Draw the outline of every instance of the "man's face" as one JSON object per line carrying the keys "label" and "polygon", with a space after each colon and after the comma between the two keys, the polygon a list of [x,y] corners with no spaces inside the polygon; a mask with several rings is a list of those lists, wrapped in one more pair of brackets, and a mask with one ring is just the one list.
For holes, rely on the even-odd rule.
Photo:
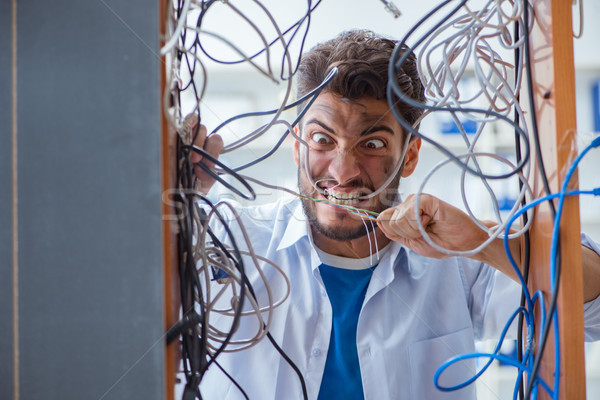
{"label": "man's face", "polygon": [[[380,212],[391,206],[396,196],[400,177],[410,175],[416,165],[420,140],[417,146],[412,141],[410,147],[412,160],[408,171],[399,172],[388,187],[381,193],[370,199],[358,199],[374,192],[382,186],[402,160],[404,141],[403,130],[390,111],[386,101],[372,98],[365,98],[353,101],[347,100],[329,92],[321,93],[301,121],[301,136],[308,144],[308,154],[305,146],[296,142],[294,149],[295,158],[298,164],[298,185],[302,195],[343,205]],[[359,216],[333,206],[304,199],[303,206],[308,219],[317,232],[328,238],[342,241],[359,238],[367,233],[365,225]],[[308,156],[308,172],[320,190],[316,190],[308,179],[304,164]],[[371,224],[367,222],[367,227],[371,229]]]}

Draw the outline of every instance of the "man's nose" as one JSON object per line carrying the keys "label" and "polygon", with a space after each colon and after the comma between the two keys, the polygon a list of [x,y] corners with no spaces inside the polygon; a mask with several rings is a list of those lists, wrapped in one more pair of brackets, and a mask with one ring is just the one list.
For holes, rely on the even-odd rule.
{"label": "man's nose", "polygon": [[342,151],[344,152],[339,152],[331,162],[329,166],[329,172],[333,178],[335,178],[340,185],[343,185],[359,177],[360,173],[357,157],[352,152]]}

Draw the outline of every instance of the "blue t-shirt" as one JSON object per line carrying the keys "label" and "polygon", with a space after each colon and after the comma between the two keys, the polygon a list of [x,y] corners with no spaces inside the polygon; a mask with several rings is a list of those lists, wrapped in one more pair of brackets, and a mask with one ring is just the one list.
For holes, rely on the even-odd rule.
{"label": "blue t-shirt", "polygon": [[320,400],[342,399],[347,400],[364,399],[356,342],[357,325],[360,312],[374,267],[363,269],[345,269],[321,264],[319,269],[331,303],[333,314],[333,321],[329,348],[323,377],[318,398]]}

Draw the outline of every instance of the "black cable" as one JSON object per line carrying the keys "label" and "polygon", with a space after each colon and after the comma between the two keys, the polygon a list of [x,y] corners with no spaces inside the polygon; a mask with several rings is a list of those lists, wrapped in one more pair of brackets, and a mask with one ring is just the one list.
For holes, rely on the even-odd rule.
{"label": "black cable", "polygon": [[[310,17],[312,13],[321,2],[321,0],[319,0],[311,7],[312,0],[308,0],[309,8],[306,14],[305,14],[297,21],[282,33],[283,37],[293,29],[298,28],[293,34],[290,40],[286,45],[284,49],[284,54],[287,54],[290,45],[297,31],[307,18],[310,21]],[[206,57],[215,62],[226,65],[240,64],[247,61],[245,59],[230,61],[219,60],[208,53],[203,47],[198,35],[197,34],[196,43]],[[278,37],[270,42],[267,46],[256,53],[247,57],[250,61],[266,51],[266,48],[271,46],[281,39]],[[196,26],[199,30],[206,12],[215,0],[212,0],[201,13],[197,21]],[[309,22],[305,33],[302,40],[298,60],[300,60],[306,37],[310,23]],[[297,61],[294,71],[288,79],[292,77],[295,73],[299,64]],[[286,80],[283,76],[282,79]]]}
{"label": "black cable", "polygon": [[[307,390],[305,381],[303,376],[300,370],[287,354],[278,344],[269,332],[267,332],[267,337],[273,346],[290,366],[298,376],[301,386],[304,400],[308,400]],[[256,297],[253,290],[251,286],[248,281],[249,291],[253,297]],[[244,279],[248,279],[245,276]],[[265,325],[263,322],[263,328]]]}
{"label": "black cable", "polygon": [[[299,113],[292,123],[292,127],[296,126],[314,102],[318,96],[331,80],[338,72],[337,68],[333,68],[328,74],[320,85],[299,99],[281,109],[265,111],[254,112],[236,115],[221,123],[218,127],[213,130],[209,136],[216,133],[219,130],[226,125],[238,119],[255,116],[260,116],[274,114],[283,110],[287,110],[301,104],[310,98],[307,103]],[[252,161],[237,167],[230,169],[233,171],[237,172],[257,164],[272,156],[281,146],[289,134],[299,139],[295,134],[288,129],[286,130],[276,143],[268,152],[261,156],[256,158]],[[255,137],[247,140],[244,144],[246,144],[255,139]],[[270,127],[268,125],[265,129],[265,131]]]}
{"label": "black cable", "polygon": [[[186,382],[183,399],[201,399],[199,384],[212,359],[207,360],[208,352],[207,340],[208,336],[208,325],[206,319],[206,306],[203,300],[202,287],[196,269],[192,245],[194,238],[193,216],[195,209],[194,196],[185,195],[194,187],[195,179],[192,165],[189,160],[190,151],[194,151],[199,153],[208,160],[220,165],[220,162],[201,149],[183,145],[178,137],[176,150],[179,167],[177,171],[177,182],[182,190],[178,202],[182,204],[178,209],[183,213],[178,220],[179,230],[177,243],[180,286],[181,306],[184,317],[167,331],[167,342],[172,342],[176,337],[181,336],[181,350]],[[233,321],[237,324],[245,296],[245,284],[241,283],[241,298],[238,309]],[[197,65],[197,59],[191,63],[186,52],[185,61],[192,77]],[[215,354],[215,357],[229,343],[233,333],[233,328]],[[242,181],[250,193],[249,197],[239,192],[242,197],[254,198],[255,194],[246,182]],[[192,78],[186,88],[191,87],[198,98],[198,93],[195,82]],[[235,266],[243,273],[243,264],[239,256]],[[200,124],[196,124],[193,136],[194,142],[200,130]],[[177,6],[177,14],[181,18],[181,2]],[[177,94],[181,105],[181,95],[182,89],[178,87]],[[206,215],[201,211],[199,215],[201,222],[205,219]],[[181,39],[185,43],[186,30],[184,28]],[[183,53],[178,50],[177,57],[181,61]],[[201,120],[198,108],[198,120]],[[201,313],[196,313],[196,306]],[[223,169],[227,170],[226,166],[221,165]],[[233,171],[232,176],[238,177]],[[202,162],[199,167],[205,167]],[[220,176],[214,179],[221,180]]]}
{"label": "black cable", "polygon": [[[227,235],[230,239],[237,258],[233,258],[235,262],[240,264],[240,280],[244,284],[240,286],[247,289],[251,296],[256,297],[254,290],[244,271],[240,253],[230,228],[217,210],[215,208],[215,213],[222,223]],[[271,332],[267,332],[267,336],[274,347],[295,372],[299,379],[305,400],[307,399],[307,391],[305,381],[300,370],[287,354],[276,342],[270,333]],[[217,358],[220,353],[224,348],[233,334],[233,330],[230,330],[226,339],[221,347],[216,351],[211,360],[206,367],[207,368],[213,360]],[[245,295],[244,291],[240,289],[240,303],[237,309],[241,312]],[[216,243],[223,251],[225,248],[217,239]],[[237,321],[235,319],[231,326],[237,326]],[[211,233],[211,238],[216,239],[213,235]],[[262,327],[266,327],[264,322]]]}
{"label": "black cable", "polygon": [[[449,13],[437,24],[418,40],[416,44],[410,48],[406,44],[407,39],[423,22],[450,2],[446,1],[440,4],[423,19],[416,24],[395,48],[390,61],[389,72],[389,81],[387,95],[390,107],[396,118],[407,131],[430,143],[461,167],[473,175],[487,179],[501,179],[506,178],[522,170],[529,159],[529,140],[524,130],[514,122],[504,116],[493,111],[469,108],[439,107],[418,103],[402,91],[396,81],[396,72],[420,44],[464,5],[465,1],[463,1]],[[442,145],[428,138],[412,127],[398,111],[395,106],[393,99],[394,94],[403,102],[410,106],[426,110],[469,113],[482,113],[486,116],[492,116],[509,123],[514,126],[518,143],[522,137],[525,148],[518,161],[517,166],[511,172],[500,175],[492,175],[482,174],[474,170],[461,161]],[[529,33],[528,4],[524,4],[525,50],[526,54],[525,59],[531,112],[532,116],[532,127],[538,164],[546,192],[551,194],[542,158],[535,109],[534,96],[532,86],[529,43]],[[553,319],[552,316],[556,308],[557,297],[560,279],[560,247],[556,253],[557,261],[557,270],[555,286],[556,290],[553,294],[543,330],[543,336],[536,356],[525,396],[528,400],[537,375],[540,363]],[[555,214],[554,204],[550,202],[553,217]]]}
{"label": "black cable", "polygon": [[243,389],[239,383],[218,363],[215,358],[213,362],[223,373],[236,387],[239,390],[246,400],[250,400],[247,394]]}
{"label": "black cable", "polygon": [[[215,214],[222,224],[226,232],[226,236],[230,239],[235,255],[232,259],[240,273],[241,286],[240,293],[240,302],[236,310],[232,327],[237,326],[241,313],[245,296],[245,290],[256,298],[254,290],[245,273],[240,253],[232,232],[225,220],[216,208],[206,199],[202,196],[199,196],[213,208]],[[268,331],[267,336],[274,347],[295,372],[298,376],[302,389],[304,395],[304,399],[307,399],[307,393],[305,381],[300,370],[284,351],[276,342]],[[218,350],[212,355],[210,360],[205,364],[199,372],[200,378],[211,364],[226,347],[234,333],[232,328]],[[216,245],[225,252],[230,253],[225,247],[210,231],[207,231]]]}
{"label": "black cable", "polygon": [[[433,145],[461,168],[473,175],[483,179],[503,179],[513,176],[522,170],[529,160],[529,146],[526,132],[519,126],[514,125],[510,119],[503,115],[494,111],[474,108],[444,107],[431,106],[416,101],[402,91],[396,80],[397,71],[420,44],[443,24],[449,20],[459,9],[463,7],[467,0],[463,0],[455,7],[440,21],[430,29],[411,47],[407,46],[408,38],[425,22],[441,9],[452,1],[446,0],[431,11],[412,28],[396,46],[390,59],[387,94],[390,109],[400,124],[410,133]],[[398,110],[394,101],[394,94],[401,101],[412,107],[426,110],[448,112],[470,113],[483,114],[487,117],[494,117],[502,120],[514,126],[519,135],[524,138],[525,148],[523,158],[512,171],[496,175],[484,174],[468,166],[468,162],[463,162],[444,146],[436,141],[425,136],[412,126]]]}
{"label": "black cable", "polygon": [[301,372],[297,366],[285,352],[277,343],[269,332],[267,332],[267,336],[269,340],[275,348],[289,365],[290,365],[299,378],[302,390],[304,400],[308,399],[306,384]]}
{"label": "black cable", "polygon": [[[181,196],[180,200],[183,206],[181,209],[184,213],[178,221],[179,228],[178,241],[178,255],[181,307],[184,315],[194,310],[194,290],[201,290],[193,261],[192,238],[193,227],[191,217],[193,213],[193,206],[185,196]],[[198,336],[191,332],[182,332],[182,358],[187,382],[184,393],[184,398],[190,398],[198,389],[194,390],[194,382],[199,381],[206,350],[206,324],[204,311],[198,317],[202,333]],[[191,163],[187,157],[189,153],[184,151],[180,139],[178,139],[177,146],[178,160],[181,160],[181,166],[178,170],[178,180],[181,188],[190,188],[194,181]],[[203,304],[200,302],[200,310],[204,310]]]}
{"label": "black cable", "polygon": [[[299,100],[293,103],[293,105],[301,104],[304,101],[310,96],[312,96],[294,120],[292,124],[292,127],[296,126],[306,113],[310,107],[316,100],[318,96],[333,76],[337,73],[337,69],[333,69],[327,76],[322,84],[308,94],[304,96]],[[239,171],[260,163],[275,153],[283,143],[289,134],[295,135],[288,129],[286,130],[272,149],[263,155],[239,167],[233,168],[233,171]]]}
{"label": "black cable", "polygon": [[[560,232],[557,241],[557,254],[550,257],[556,257],[556,280],[554,283],[555,290],[550,301],[544,326],[542,332],[542,338],[538,346],[538,351],[535,358],[530,377],[525,393],[524,399],[529,400],[531,395],[539,370],[552,323],[555,322],[553,317],[556,307],[560,284],[561,266],[561,257]],[[529,29],[524,29],[525,41],[525,61],[528,84],[528,91],[529,103],[531,110],[532,128],[537,160],[545,191],[547,195],[552,194],[549,184],[545,168],[541,151],[535,104],[535,96],[533,90],[533,83],[531,65],[531,60],[529,38],[530,40]],[[529,27],[529,4],[527,0],[523,0],[524,4],[524,19],[525,27]],[[556,214],[556,210],[553,202],[549,200],[549,204],[552,216],[554,221]]]}
{"label": "black cable", "polygon": [[192,310],[191,314],[186,315],[180,319],[167,330],[166,335],[166,344],[168,345],[172,343],[176,339],[186,330],[196,325],[200,322],[201,318],[197,313]]}
{"label": "black cable", "polygon": [[195,145],[192,145],[188,147],[193,151],[202,155],[202,157],[217,165],[227,174],[231,176],[241,183],[248,191],[249,195],[243,193],[221,177],[221,175],[214,172],[201,161],[195,164],[202,168],[205,172],[225,186],[236,194],[247,200],[255,200],[256,194],[248,182],[233,170],[218,159],[211,155],[203,149]]}
{"label": "black cable", "polygon": [[[523,264],[523,273],[524,282],[528,285],[530,266],[530,241],[529,230],[524,233],[523,245],[524,245],[522,264]],[[523,363],[523,327],[524,320],[523,314],[519,314],[518,320],[517,337],[517,362]],[[521,151],[520,136],[515,131],[515,140],[516,158],[518,162],[522,157]],[[515,66],[519,66],[523,63],[521,50],[517,46],[514,51]],[[519,371],[519,399],[524,399],[524,394],[523,375],[524,371]],[[514,26],[514,41],[516,42],[520,39],[519,21],[515,21]],[[524,308],[526,299],[524,291],[521,291],[520,302],[520,307]],[[514,118],[514,123],[519,125],[520,117],[518,112],[515,107]],[[523,213],[523,226],[527,225],[528,219],[527,213]],[[521,77],[515,75],[515,87],[518,87]],[[523,191],[524,183],[520,180],[518,181],[519,191]],[[524,197],[520,204],[525,207],[527,202]],[[520,94],[516,93],[517,102],[520,102]]]}
{"label": "black cable", "polygon": [[[181,336],[181,347],[186,383],[183,396],[185,400],[201,399],[199,385],[204,374],[230,342],[241,317],[245,297],[248,289],[253,290],[245,273],[242,258],[230,227],[215,207],[209,201],[194,190],[195,176],[193,168],[196,164],[214,178],[239,195],[251,201],[256,197],[251,186],[234,171],[199,147],[195,146],[183,145],[179,137],[176,151],[178,160],[177,181],[182,191],[177,200],[180,213],[177,251],[178,255],[181,305],[184,316],[167,330],[166,341],[170,343]],[[209,227],[206,232],[215,246],[221,249],[223,255],[231,260],[241,276],[240,289],[240,300],[235,310],[231,328],[219,347],[211,354],[208,350],[208,334],[207,311],[199,275],[196,269],[193,242],[197,239],[198,229],[204,228],[195,225],[194,214],[199,218],[201,226],[208,216],[199,206],[195,197],[199,197],[212,209],[225,230],[225,237],[230,239],[233,250],[228,249],[219,241]],[[197,98],[201,95],[193,77],[199,66],[199,61],[195,56],[192,60],[189,56],[202,47],[197,33],[192,47],[187,50],[176,49],[176,56],[181,66],[185,65],[190,73],[190,81],[174,87],[180,104],[183,91],[191,89]],[[313,6],[310,0],[307,14],[293,26],[288,29],[285,33],[296,27],[285,50],[288,55],[290,45],[306,20],[306,30],[302,36],[301,49],[303,48],[310,23],[310,14],[320,2],[320,0]],[[298,375],[306,399],[307,397],[304,379],[298,368],[267,332],[269,339],[275,348]],[[222,173],[230,174],[241,183],[249,194],[243,193],[222,179]],[[327,82],[288,108],[310,99],[306,108],[313,102]],[[201,154],[204,162],[193,164],[188,160],[192,151]],[[236,381],[217,363],[218,367],[235,385],[246,399],[248,396]],[[197,22],[199,26],[206,11],[215,0],[201,3],[202,11]],[[206,167],[206,163],[214,163],[224,171],[218,174]],[[177,17],[182,18],[182,1],[175,4]],[[199,122],[192,133],[192,144],[200,132]],[[185,28],[179,40],[184,46],[188,34]],[[197,107],[194,111],[200,120],[200,111]],[[296,72],[298,65],[291,75]]]}
{"label": "black cable", "polygon": [[209,136],[216,133],[225,126],[230,123],[234,121],[239,119],[248,117],[269,115],[277,113],[281,110],[285,111],[297,106],[301,104],[309,98],[318,96],[324,88],[331,80],[337,72],[337,68],[335,68],[330,71],[321,84],[309,92],[299,99],[281,108],[264,111],[253,112],[241,114],[236,115],[228,119],[220,124],[211,132]]}
{"label": "black cable", "polygon": [[[198,385],[210,363],[207,359],[207,339],[208,335],[206,319],[206,307],[203,300],[202,287],[196,269],[192,245],[194,238],[193,219],[195,202],[193,201],[194,197],[185,195],[186,191],[192,188],[195,181],[195,176],[193,172],[193,166],[189,160],[189,146],[184,146],[178,137],[177,149],[180,168],[178,170],[178,180],[180,187],[185,189],[180,196],[180,201],[184,207],[180,208],[184,213],[179,220],[178,260],[180,267],[180,281],[181,303],[183,313],[195,312],[196,303],[201,312],[195,319],[200,331],[199,335],[193,330],[182,331],[182,352],[187,382],[183,398],[200,398]],[[207,217],[200,212],[199,217],[201,222]],[[245,293],[245,287],[241,284],[241,294]],[[233,332],[223,344],[227,344]]]}
{"label": "black cable", "polygon": [[[204,373],[212,363],[226,347],[229,343],[234,333],[233,327],[237,326],[241,317],[241,313],[245,301],[246,291],[252,288],[247,286],[248,282],[245,271],[244,265],[239,248],[231,231],[225,220],[217,209],[213,206],[214,213],[222,224],[226,231],[226,235],[230,240],[234,252],[233,256],[209,230],[210,236],[221,249],[226,251],[228,256],[234,261],[234,264],[239,272],[241,277],[240,290],[240,300],[236,309],[232,323],[232,327],[221,345],[214,353],[209,361],[201,372]],[[204,200],[208,202],[205,198]]]}
{"label": "black cable", "polygon": [[[403,118],[397,114],[396,110],[394,105],[390,105],[390,107],[399,121],[403,126],[408,131],[418,136],[431,143],[456,162],[466,171],[468,171],[472,174],[480,177],[484,179],[499,179],[511,176],[521,170],[529,158],[529,143],[523,130],[518,127],[515,128],[517,141],[520,142],[519,137],[524,137],[525,150],[522,163],[519,163],[517,168],[516,168],[508,174],[493,176],[483,174],[479,171],[474,170],[468,166],[468,162],[464,163],[442,146],[432,142],[431,140],[419,134],[416,130],[412,129],[412,126],[408,127],[403,123]],[[467,112],[482,113],[488,116],[494,116],[509,122],[509,119],[500,114],[490,111],[468,108],[451,108],[429,107],[413,101],[402,93],[395,80],[395,75],[390,75],[390,84],[388,87],[388,99],[392,99],[391,93],[395,90],[397,97],[413,107],[415,102],[419,108],[425,109],[456,112]],[[235,169],[229,169],[223,165],[218,163],[218,160],[211,156],[201,149],[197,148],[193,148],[193,150],[203,155],[203,157],[225,169],[227,173],[230,173],[236,177],[252,194],[254,193],[249,185],[247,185],[247,182],[240,177],[234,174],[234,172],[255,164],[265,159],[275,152],[290,132],[286,131],[273,149],[262,157]],[[191,358],[191,372],[194,372],[198,365],[198,358],[204,362],[198,371],[205,371],[212,362],[216,362],[216,356],[212,357],[208,352],[203,358],[201,352],[199,357],[198,355],[197,342],[190,342],[188,352],[188,354]],[[304,40],[310,24],[310,15],[312,11],[320,2],[320,0],[312,9],[310,6],[311,2],[309,0],[309,12],[300,20],[286,31],[285,34],[295,27],[295,29],[289,42],[285,48],[286,55],[290,45],[295,36],[299,31],[305,19],[308,21],[307,26],[307,30],[304,35],[302,43],[302,48],[304,45]],[[303,393],[306,399],[306,390],[304,380],[298,368],[281,348],[276,343],[269,332],[267,332],[267,336],[275,348],[292,367],[299,377],[302,385]],[[401,68],[402,64],[410,54],[412,50],[406,53],[396,61],[398,46],[395,50],[392,59],[390,62],[390,71]],[[188,241],[187,244],[191,243],[193,229],[190,223],[185,222],[181,224],[185,229],[182,230],[182,238]],[[200,14],[197,24],[198,27],[200,27],[205,11],[215,2],[214,1],[202,2],[203,10]],[[208,168],[202,162],[197,164],[214,178],[223,183],[218,174],[215,173]],[[181,247],[181,250],[187,252],[187,256],[186,261],[193,264],[193,259],[191,249],[188,245]],[[201,378],[201,374],[195,375],[190,374],[190,380],[187,382],[191,385],[195,384],[197,389],[199,382]],[[191,65],[187,53],[185,53],[185,61],[189,70],[193,72],[196,70],[196,60],[195,58]],[[193,177],[193,172],[191,168],[181,168],[186,170],[188,187],[193,187],[192,181],[189,180]],[[224,248],[223,244],[218,241],[213,235],[212,231],[208,230],[207,233],[212,238],[215,245]],[[186,88],[191,87],[194,93],[198,94],[195,82],[191,78],[190,81],[186,86]],[[248,290],[253,294],[252,288],[245,274],[241,271],[242,281],[248,284]],[[191,216],[193,207],[189,198],[183,200],[188,202],[187,212],[189,216]],[[233,259],[237,269],[238,256],[241,264],[241,257],[238,252],[237,257],[229,253],[226,254]],[[467,2],[463,0],[459,6],[444,19],[444,21],[448,19],[461,7]],[[221,221],[227,232],[227,234],[233,241],[233,237],[229,228],[225,222]],[[195,278],[191,277],[190,278],[192,282],[197,284],[199,290],[201,290],[198,280],[198,275],[194,272]],[[446,5],[452,0],[448,0],[442,4],[429,14],[429,16]],[[197,34],[195,39],[199,48],[206,54],[199,40],[199,36]],[[193,285],[191,289],[186,289],[186,296],[189,300],[189,296],[193,293]],[[311,99],[303,111],[304,113],[312,103],[318,94]],[[242,392],[245,396],[245,394],[239,385],[224,371],[223,371],[238,387]],[[265,51],[267,49],[263,49],[258,53],[251,57],[253,58]],[[197,125],[194,137],[196,136],[199,130],[199,124]],[[201,340],[206,340],[206,334],[201,334]],[[195,267],[190,269],[189,264],[186,269],[188,272],[195,269]],[[197,318],[202,318],[204,313],[203,311]],[[206,356],[212,358],[206,363]],[[301,116],[292,124],[296,125]],[[279,38],[269,44],[269,46],[276,42]],[[202,324],[202,328],[206,329],[206,324]],[[424,39],[423,37],[417,45],[421,43]],[[238,116],[233,119],[241,118],[243,116]],[[200,396],[199,391],[195,396]],[[410,35],[416,27],[408,34]],[[223,124],[222,124],[217,128],[220,129]],[[274,111],[277,112],[282,109],[279,109]],[[226,347],[221,346],[221,350]],[[188,153],[189,156],[189,149],[186,149]],[[296,103],[300,103],[302,101],[297,101]],[[231,330],[229,334],[233,334]],[[432,30],[427,35],[431,34]],[[233,62],[225,62],[228,63],[235,63]],[[195,50],[198,47],[194,47]],[[237,189],[231,189],[235,191]],[[438,26],[442,23],[441,21]]]}
{"label": "black cable", "polygon": [[[212,356],[207,351],[207,325],[205,320],[206,308],[202,299],[201,287],[194,264],[193,273],[187,275],[187,279],[182,279],[182,291],[188,294],[182,293],[182,305],[190,302],[190,292],[193,292],[193,288],[199,291],[198,296],[196,299],[202,312],[198,317],[194,318],[194,322],[200,320],[199,324],[201,332],[199,336],[193,331],[187,333],[182,330],[183,342],[183,357],[190,362],[190,366],[186,370],[187,382],[184,394],[184,399],[187,398],[193,399],[200,396],[198,386],[204,374],[210,365],[229,343],[235,330],[231,329],[221,345]],[[238,270],[240,271],[241,276],[245,276],[243,264],[237,245],[225,221],[220,214],[207,199],[201,198],[211,207],[215,210],[215,213],[227,231],[232,243],[233,250],[237,257],[232,257]],[[238,324],[244,302],[246,290],[246,286],[243,281],[240,285],[240,301],[232,322],[232,327]],[[192,240],[183,239],[179,241],[185,246],[191,244]],[[186,259],[193,263],[192,253],[188,251]],[[205,219],[206,215],[201,208],[200,219]],[[185,289],[191,283],[196,283],[191,285],[192,289]],[[182,271],[180,276],[184,277],[186,271]],[[192,311],[195,303],[192,299]],[[196,204],[190,201],[189,204]],[[211,357],[208,361],[206,357]],[[189,272],[189,268],[185,269]]]}
{"label": "black cable", "polygon": [[312,0],[308,0],[308,8],[309,10],[305,16],[297,25],[296,29],[290,38],[286,46],[284,54],[287,54],[289,47],[300,28],[304,24],[304,20],[308,21],[307,22],[306,28],[302,37],[295,68],[290,74],[290,75],[284,78],[283,73],[285,63],[283,58],[282,60],[281,71],[282,69],[281,79],[286,80],[291,79],[296,73],[299,67],[305,44],[308,33],[311,23],[312,13],[321,2],[321,0],[317,0],[314,6],[315,7],[311,7]]}

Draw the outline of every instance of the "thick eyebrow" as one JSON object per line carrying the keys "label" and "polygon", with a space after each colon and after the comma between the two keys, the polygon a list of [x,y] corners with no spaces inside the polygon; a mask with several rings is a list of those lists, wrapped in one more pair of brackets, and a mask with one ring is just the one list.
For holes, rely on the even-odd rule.
{"label": "thick eyebrow", "polygon": [[390,133],[391,135],[395,134],[393,130],[389,126],[385,125],[375,125],[371,127],[362,132],[361,131],[360,137],[365,136],[375,132],[381,131],[385,131]]}
{"label": "thick eyebrow", "polygon": [[319,126],[333,134],[335,134],[335,131],[331,128],[322,122],[314,118],[307,121],[306,125],[315,124],[319,125]]}
{"label": "thick eyebrow", "polygon": [[[389,126],[385,125],[374,125],[360,133],[360,137],[361,137],[380,131],[384,131],[388,132],[392,135],[396,134]],[[307,121],[306,125],[314,124],[318,125],[329,132],[335,134],[334,130],[322,122],[314,118],[308,121]]]}

